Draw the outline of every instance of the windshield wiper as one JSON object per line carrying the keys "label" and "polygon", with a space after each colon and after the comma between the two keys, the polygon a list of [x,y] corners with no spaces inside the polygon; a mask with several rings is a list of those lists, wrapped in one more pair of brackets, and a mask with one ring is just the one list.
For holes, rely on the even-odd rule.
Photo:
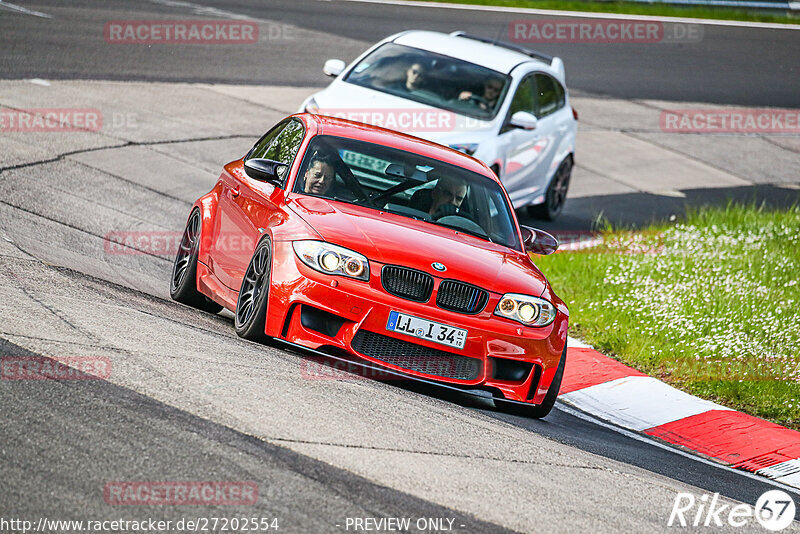
{"label": "windshield wiper", "polygon": [[494,243],[490,236],[486,233],[480,234],[476,232],[465,229],[461,226],[453,224],[444,223],[438,222],[434,222],[434,224],[456,230],[457,231],[463,232],[478,238]]}

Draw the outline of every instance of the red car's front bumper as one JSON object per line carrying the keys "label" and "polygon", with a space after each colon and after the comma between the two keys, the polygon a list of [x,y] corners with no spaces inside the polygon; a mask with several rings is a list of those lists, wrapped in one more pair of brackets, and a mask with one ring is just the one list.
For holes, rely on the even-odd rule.
{"label": "red car's front bumper", "polygon": [[[432,296],[426,304],[404,299],[386,292],[381,283],[382,264],[370,261],[370,282],[323,274],[311,269],[298,260],[290,242],[275,242],[271,278],[266,333],[310,348],[335,347],[381,366],[408,374],[451,384],[499,390],[508,399],[541,404],[555,374],[566,341],[568,317],[563,302],[554,302],[559,310],[555,321],[546,327],[532,328],[492,314],[502,295],[490,292],[488,302],[480,313],[469,315],[445,310],[435,304],[437,291],[442,278],[436,277]],[[467,330],[466,342],[462,350],[387,330],[389,315],[392,310]],[[429,358],[428,364],[420,364],[420,359]],[[407,356],[424,353],[424,357]]]}

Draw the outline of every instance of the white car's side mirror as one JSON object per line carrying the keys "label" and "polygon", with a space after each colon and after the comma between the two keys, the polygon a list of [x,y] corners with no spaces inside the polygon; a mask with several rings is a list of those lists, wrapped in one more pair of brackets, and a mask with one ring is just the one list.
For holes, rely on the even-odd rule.
{"label": "white car's side mirror", "polygon": [[527,130],[532,130],[536,128],[538,123],[536,116],[531,113],[523,111],[518,111],[512,115],[509,123],[511,126]]}
{"label": "white car's side mirror", "polygon": [[323,67],[323,73],[331,77],[337,77],[344,70],[346,66],[343,60],[337,59],[328,59],[325,63]]}

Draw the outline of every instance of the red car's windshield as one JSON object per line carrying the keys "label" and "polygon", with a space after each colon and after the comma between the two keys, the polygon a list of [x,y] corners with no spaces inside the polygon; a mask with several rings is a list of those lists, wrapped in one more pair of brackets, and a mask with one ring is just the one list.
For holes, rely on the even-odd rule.
{"label": "red car's windshield", "polygon": [[344,138],[321,135],[312,140],[307,150],[294,187],[294,192],[342,201],[397,214],[458,230],[492,242],[519,249],[519,240],[514,219],[501,187],[489,178],[463,168],[417,154],[362,141]]}

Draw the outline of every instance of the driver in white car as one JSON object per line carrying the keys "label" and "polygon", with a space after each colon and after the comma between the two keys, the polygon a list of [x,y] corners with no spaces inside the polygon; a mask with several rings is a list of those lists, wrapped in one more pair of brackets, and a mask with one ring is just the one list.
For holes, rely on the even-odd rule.
{"label": "driver in white car", "polygon": [[503,86],[503,82],[496,79],[489,79],[484,82],[484,88],[482,96],[481,95],[477,95],[470,91],[462,91],[459,95],[458,99],[462,101],[470,101],[482,109],[487,110],[492,110],[496,105]]}

